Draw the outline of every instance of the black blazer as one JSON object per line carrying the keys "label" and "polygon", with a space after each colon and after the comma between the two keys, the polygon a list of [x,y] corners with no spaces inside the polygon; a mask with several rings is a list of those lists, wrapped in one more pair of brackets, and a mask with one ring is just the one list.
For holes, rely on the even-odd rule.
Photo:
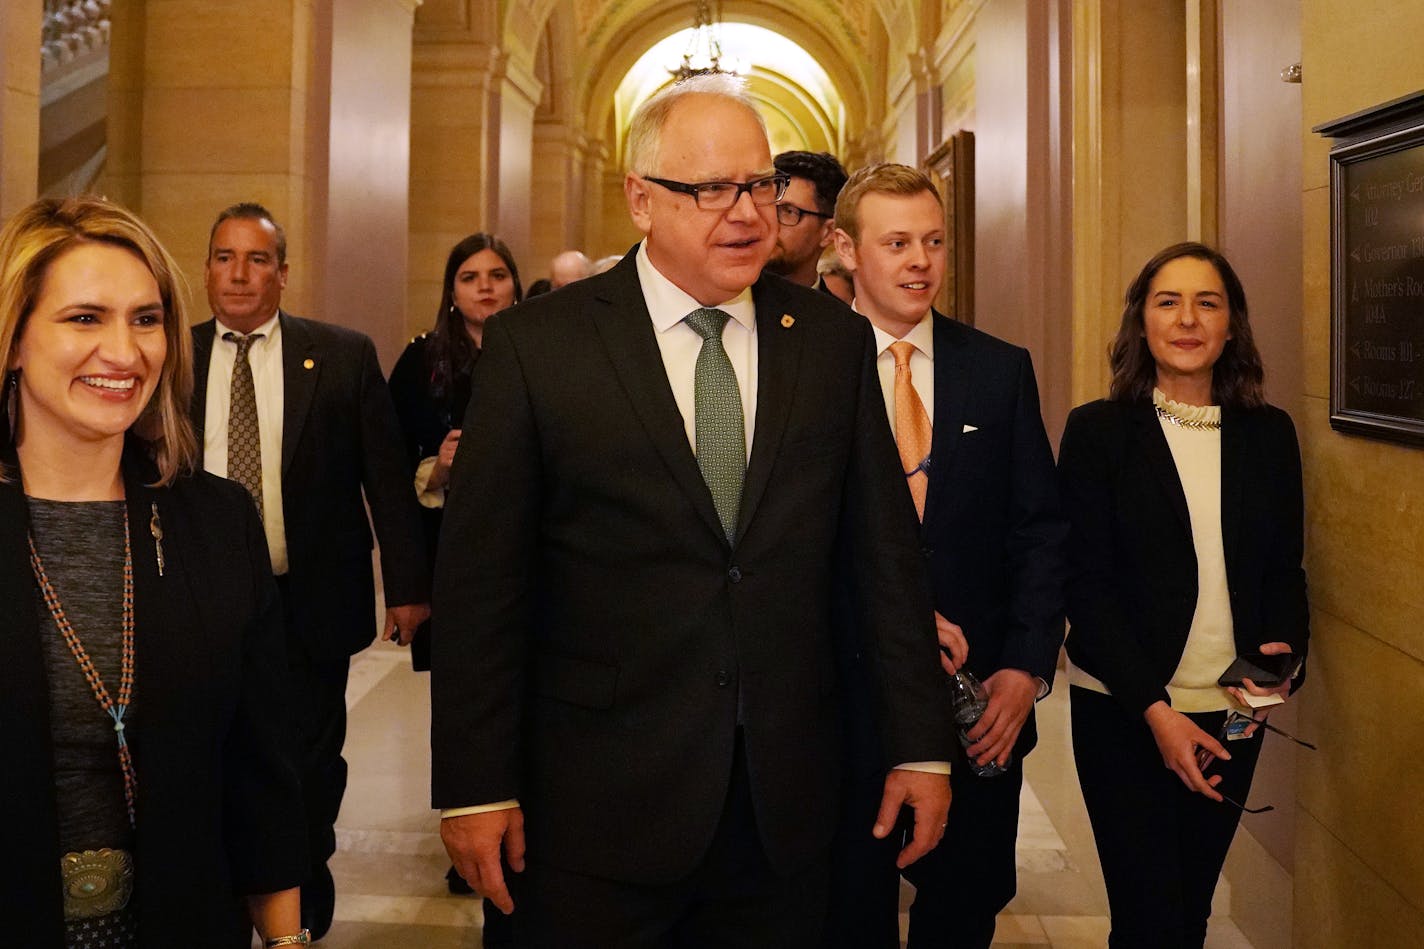
{"label": "black blazer", "polygon": [[435,455],[448,432],[462,425],[470,399],[470,371],[455,369],[443,395],[438,397],[432,392],[431,334],[424,334],[411,340],[398,359],[390,375],[389,386],[400,427],[407,461],[412,471],[422,459]]}
{"label": "black blazer", "polygon": [[[1186,499],[1170,450],[1151,402],[1095,402],[1077,408],[1070,414],[1060,446],[1059,473],[1063,504],[1071,522],[1069,546],[1070,578],[1066,591],[1070,632],[1066,646],[1075,665],[1102,681],[1128,712],[1136,717],[1157,700],[1170,701],[1165,689],[1181,657],[1196,606],[1197,565]],[[1289,415],[1277,408],[1243,409],[1224,406],[1222,414],[1222,531],[1237,652],[1257,651],[1263,642],[1286,641],[1302,658],[1307,652],[1309,631],[1303,556],[1303,485],[1298,442]]]}
{"label": "black blazer", "polygon": [[[284,390],[281,478],[293,627],[318,659],[343,659],[370,644],[375,635],[371,527],[366,514],[367,503],[380,541],[382,576],[388,606],[429,601],[429,577],[418,512],[394,410],[371,340],[361,333],[280,313]],[[216,323],[210,320],[193,328],[195,379],[192,415],[201,448],[204,431],[208,374]]]}
{"label": "black blazer", "polygon": [[[252,932],[239,894],[273,892],[301,884],[307,872],[306,836],[291,723],[287,719],[285,664],[271,659],[284,653],[282,622],[260,524],[243,489],[205,473],[181,478],[170,488],[146,487],[156,476],[147,460],[130,450],[124,466],[134,567],[136,659],[135,707],[141,720],[129,736],[137,774],[136,903],[145,948],[207,946],[246,949]],[[27,555],[28,510],[20,485],[0,484],[0,721],[5,721],[5,767],[0,768],[0,810],[11,816],[4,831],[5,885],[0,887],[0,911],[7,945],[45,947],[63,946],[58,825],[53,783],[49,709],[41,636],[58,634],[38,624],[33,577]],[[149,524],[154,503],[162,523],[165,571],[159,578]]]}
{"label": "black blazer", "polygon": [[490,319],[446,509],[437,570],[433,648],[433,803],[446,808],[519,798],[525,810],[528,846],[541,860],[579,873],[652,885],[683,879],[705,854],[723,808],[739,720],[763,845],[773,866],[789,870],[825,853],[835,826],[839,762],[830,617],[836,548],[852,547],[863,626],[878,649],[887,752],[902,762],[935,758],[952,738],[909,496],[904,486],[873,367],[870,325],[824,295],[765,275],[755,285],[759,386],[754,436],[734,544],[725,539],[674,400],[630,253],[620,265]]}
{"label": "black blazer", "polygon": [[[425,334],[412,340],[403,351],[390,375],[389,388],[399,424],[411,477],[422,460],[438,454],[441,445],[451,430],[462,424],[470,400],[470,372],[455,369],[443,395],[437,397],[432,390],[432,369],[430,361],[431,334]],[[428,562],[434,562],[444,509],[421,506],[419,510]],[[430,668],[429,620],[416,631],[411,643],[412,660],[415,670],[424,671]]]}

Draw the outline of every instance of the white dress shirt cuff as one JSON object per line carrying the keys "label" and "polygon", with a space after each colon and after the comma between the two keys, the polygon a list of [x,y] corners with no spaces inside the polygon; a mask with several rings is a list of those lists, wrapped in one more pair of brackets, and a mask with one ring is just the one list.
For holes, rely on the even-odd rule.
{"label": "white dress shirt cuff", "polygon": [[512,799],[488,804],[464,807],[448,808],[441,810],[441,819],[466,816],[516,808],[521,807],[517,799]]}
{"label": "white dress shirt cuff", "polygon": [[438,459],[435,455],[421,459],[414,475],[414,484],[418,502],[423,507],[430,509],[442,509],[445,503],[446,491],[445,487],[429,488],[429,482]]}
{"label": "white dress shirt cuff", "polygon": [[927,773],[947,775],[951,773],[951,767],[949,761],[918,761],[904,763],[897,765],[895,770],[906,770]]}

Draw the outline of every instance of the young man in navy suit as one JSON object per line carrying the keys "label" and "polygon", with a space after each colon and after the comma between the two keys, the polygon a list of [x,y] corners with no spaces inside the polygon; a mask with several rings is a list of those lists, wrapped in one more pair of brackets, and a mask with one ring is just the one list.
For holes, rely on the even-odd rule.
{"label": "young man in navy suit", "polygon": [[[1008,769],[994,778],[976,776],[957,743],[951,752],[953,801],[943,844],[903,873],[918,889],[910,914],[910,949],[990,946],[997,916],[1016,891],[1015,846],[1023,758],[1035,745],[1034,702],[1048,693],[1062,639],[1061,552],[1066,525],[1059,515],[1053,459],[1041,418],[1033,371],[1028,352],[940,315],[932,307],[946,268],[944,208],[926,175],[904,165],[880,164],[856,171],[842,191],[836,208],[836,251],[854,276],[855,307],[874,327],[877,369],[887,411],[920,520],[920,539],[933,595],[946,673],[962,664],[983,682],[989,697],[987,710],[970,733],[969,755],[982,765],[994,760]],[[846,824],[837,851],[829,943],[859,949],[897,945],[898,879],[891,848],[857,831],[871,802],[851,784]],[[852,722],[847,731],[852,774],[865,774],[882,756],[873,731]],[[854,655],[847,663],[851,692],[864,694],[873,686]]]}

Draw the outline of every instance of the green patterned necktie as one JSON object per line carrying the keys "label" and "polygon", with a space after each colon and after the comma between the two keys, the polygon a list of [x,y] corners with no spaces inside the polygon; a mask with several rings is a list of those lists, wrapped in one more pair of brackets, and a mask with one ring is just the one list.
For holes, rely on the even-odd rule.
{"label": "green patterned necktie", "polygon": [[730,316],[720,309],[700,308],[685,316],[685,322],[704,340],[695,365],[695,425],[697,462],[712,496],[717,514],[729,542],[734,539],[746,466],[745,424],[738,382],[722,341],[722,331]]}
{"label": "green patterned necktie", "polygon": [[231,385],[228,430],[227,476],[245,488],[253,498],[260,518],[264,515],[262,489],[262,464],[260,438],[254,379],[249,360],[249,349],[255,341],[263,338],[263,334],[251,334],[244,337],[228,331],[222,339],[235,343],[237,349]]}

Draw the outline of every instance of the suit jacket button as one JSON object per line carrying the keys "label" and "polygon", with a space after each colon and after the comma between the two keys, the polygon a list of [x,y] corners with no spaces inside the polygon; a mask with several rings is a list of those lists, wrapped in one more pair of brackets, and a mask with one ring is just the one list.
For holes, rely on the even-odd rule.
{"label": "suit jacket button", "polygon": [[719,687],[725,687],[729,685],[730,681],[730,676],[728,672],[724,670],[719,670],[716,675],[716,682]]}
{"label": "suit jacket button", "polygon": [[930,546],[926,545],[922,547],[922,554],[925,559],[928,559],[932,557],[934,553],[934,548]]}
{"label": "suit jacket button", "polygon": [[727,573],[729,580],[733,583],[739,583],[743,577],[742,573],[738,567],[732,566]]}

